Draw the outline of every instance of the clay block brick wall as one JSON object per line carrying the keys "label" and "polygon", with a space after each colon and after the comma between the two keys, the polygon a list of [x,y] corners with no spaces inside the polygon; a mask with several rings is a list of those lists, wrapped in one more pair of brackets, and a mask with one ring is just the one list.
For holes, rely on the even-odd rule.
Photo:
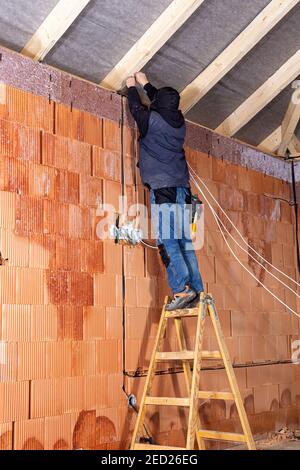
{"label": "clay block brick wall", "polygon": [[6,102],[0,105],[0,218],[1,252],[8,260],[0,269],[0,420],[0,449],[58,449],[119,447],[127,411],[126,398],[122,390],[122,284],[121,280],[122,248],[111,242],[103,242],[96,237],[97,207],[98,201],[112,202],[121,192],[119,123],[105,121],[89,114],[10,87],[6,87]]}
{"label": "clay block brick wall", "polygon": [[[117,121],[100,118],[81,110],[6,86],[6,100],[0,107],[0,247],[3,257],[8,259],[0,269],[0,449],[106,449],[127,447],[136,416],[128,409],[126,395],[121,388],[140,397],[152,349],[163,300],[168,291],[165,271],[156,251],[141,247],[124,247],[97,238],[96,227],[100,219],[97,209],[99,200],[114,205],[118,213],[118,200],[123,188],[129,202],[150,203],[138,177],[136,187],[133,161],[134,132],[127,122],[123,129]],[[205,216],[205,245],[198,255],[206,289],[214,294],[233,362],[240,366],[236,371],[254,433],[262,434],[286,424],[293,426],[299,422],[299,367],[291,364],[291,340],[299,338],[299,322],[259,286],[234,260],[207,210]],[[196,171],[204,180],[250,243],[271,262],[292,276],[296,277],[296,267],[293,211],[286,201],[291,199],[290,184],[187,147],[187,156]],[[147,416],[148,427],[157,442],[182,446],[186,420],[185,412],[152,407]],[[228,430],[239,430],[234,407],[221,401],[202,405],[203,420],[207,427]],[[169,364],[160,366],[163,375],[155,379],[155,394],[185,394],[182,372],[169,374]],[[294,297],[256,266],[247,253],[237,252],[250,271],[292,307],[299,310]],[[227,389],[223,371],[205,370],[203,374],[203,389]],[[164,347],[176,349],[175,331],[170,326]],[[186,329],[191,346],[196,325],[187,323]],[[206,337],[207,347],[215,347],[210,329]],[[121,168],[121,153],[125,163]]]}

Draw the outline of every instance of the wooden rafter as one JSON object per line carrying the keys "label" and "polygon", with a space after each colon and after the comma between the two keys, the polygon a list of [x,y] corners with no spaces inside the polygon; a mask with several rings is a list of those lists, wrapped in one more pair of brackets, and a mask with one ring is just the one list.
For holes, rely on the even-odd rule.
{"label": "wooden rafter", "polygon": [[291,156],[300,156],[300,142],[298,138],[294,135],[292,139],[289,144],[289,150],[291,154]]}
{"label": "wooden rafter", "polygon": [[187,112],[221,80],[249,51],[278,23],[300,0],[272,0],[250,24],[221,54],[182,91],[181,96],[181,108],[183,112]]}
{"label": "wooden rafter", "polygon": [[277,151],[282,140],[282,134],[281,125],[277,128],[266,138],[258,145],[258,149],[262,151],[274,153]]}
{"label": "wooden rafter", "polygon": [[142,69],[153,56],[187,20],[205,0],[173,0],[173,1],[138,41],[132,47],[126,54],[101,82],[100,85],[110,89],[117,90],[121,88],[126,78],[136,72]]}
{"label": "wooden rafter", "polygon": [[233,136],[255,116],[269,103],[300,74],[300,48],[289,60],[282,65],[278,71],[277,71],[247,99],[228,117],[217,127],[216,132],[228,136]]}
{"label": "wooden rafter", "polygon": [[289,147],[289,145],[293,137],[295,131],[300,119],[300,103],[297,103],[291,100],[289,106],[282,123],[281,129],[282,135],[282,139],[278,151],[278,155],[284,155]]}
{"label": "wooden rafter", "polygon": [[42,60],[73,23],[90,1],[91,0],[59,0],[57,4],[46,18],[38,29],[26,44],[21,53],[37,61]]}

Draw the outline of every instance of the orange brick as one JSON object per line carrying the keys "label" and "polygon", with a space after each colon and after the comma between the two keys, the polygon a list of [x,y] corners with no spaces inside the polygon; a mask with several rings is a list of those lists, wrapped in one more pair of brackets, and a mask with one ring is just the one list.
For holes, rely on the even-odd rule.
{"label": "orange brick", "polygon": [[91,450],[95,449],[96,437],[96,410],[82,410],[77,416],[73,426],[74,429],[73,434],[73,449],[82,449]]}
{"label": "orange brick", "polygon": [[30,341],[31,335],[31,305],[2,305],[2,340],[7,341]]}
{"label": "orange brick", "polygon": [[70,171],[62,170],[55,170],[56,177],[55,180],[55,197],[57,201],[64,203],[79,204],[79,174]]}
{"label": "orange brick", "polygon": [[79,271],[81,268],[81,251],[82,243],[80,240],[67,238],[57,237],[56,240],[56,257],[55,255],[56,267],[58,269],[71,270],[75,270]]}
{"label": "orange brick", "polygon": [[46,374],[46,342],[35,342],[29,343],[19,342],[18,345],[18,381],[36,379],[41,378],[45,378]]}
{"label": "orange brick", "polygon": [[97,362],[96,367],[97,373],[115,373],[120,371],[122,367],[122,345],[120,340],[112,339],[108,339],[104,340],[96,340],[96,354]]}
{"label": "orange brick", "polygon": [[59,342],[52,342],[46,343],[46,378],[65,377],[71,377],[71,362],[72,346],[70,341],[61,341]]}
{"label": "orange brick", "polygon": [[0,189],[6,191],[15,192],[19,194],[28,194],[29,190],[29,162],[3,156],[0,161]]}
{"label": "orange brick", "polygon": [[31,196],[42,197],[47,197],[54,200],[55,194],[55,189],[56,172],[53,168],[38,164],[31,164],[29,168],[29,193]]}
{"label": "orange brick", "polygon": [[119,152],[120,150],[121,138],[121,132],[119,124],[113,121],[111,121],[107,119],[103,120],[103,133],[104,137],[103,146],[106,149],[117,151]]}
{"label": "orange brick", "polygon": [[44,133],[42,142],[43,146],[42,147],[43,163],[47,165],[56,167],[56,168],[68,170],[73,172],[91,175],[91,146],[88,144],[46,133]]}
{"label": "orange brick", "polygon": [[98,306],[113,306],[111,307],[121,306],[122,285],[120,276],[116,276],[112,274],[100,274],[96,273],[94,277],[94,305]]}
{"label": "orange brick", "polygon": [[69,284],[68,273],[65,271],[48,270],[46,273],[46,278],[49,303],[56,305],[59,304],[64,304],[68,303],[70,294],[70,288]]}
{"label": "orange brick", "polygon": [[90,273],[100,272],[104,272],[104,264],[103,241],[97,241],[81,240],[81,269]]}
{"label": "orange brick", "polygon": [[95,375],[96,371],[96,354],[95,341],[72,341],[72,376],[80,376]]}
{"label": "orange brick", "polygon": [[44,271],[40,269],[28,268],[17,268],[16,285],[16,302],[22,304],[44,304],[45,296],[45,282]]}
{"label": "orange brick", "polygon": [[0,224],[1,228],[10,229],[15,229],[16,207],[16,195],[12,193],[0,191]]}
{"label": "orange brick", "polygon": [[107,274],[117,274],[122,275],[122,256],[123,246],[115,244],[115,242],[111,240],[106,240],[103,242],[104,256],[104,272]]}
{"label": "orange brick", "polygon": [[0,299],[1,303],[16,303],[16,286],[17,268],[12,267],[8,266],[2,266],[0,273]]}
{"label": "orange brick", "polygon": [[4,382],[15,381],[17,380],[17,368],[18,362],[17,347],[17,343],[8,342],[0,341],[0,382]]}
{"label": "orange brick", "polygon": [[88,307],[84,307],[83,316],[83,337],[85,340],[92,339],[100,339],[100,338],[104,339],[106,335],[106,315],[104,307],[98,307],[90,306]]}
{"label": "orange brick", "polygon": [[260,413],[268,411],[273,411],[279,408],[279,388],[278,384],[267,384],[269,385],[264,385],[254,388],[254,403],[255,413]]}
{"label": "orange brick", "polygon": [[111,150],[103,149],[99,147],[93,147],[93,176],[111,180],[121,182],[121,160],[120,153]]}
{"label": "orange brick", "polygon": [[33,198],[25,196],[17,196],[16,215],[16,233],[22,236],[30,235],[28,234],[33,233],[43,233],[43,212],[44,208],[42,199]]}
{"label": "orange brick", "polygon": [[49,417],[45,417],[45,450],[73,450],[72,439],[73,430],[72,421],[73,415],[70,413],[59,416]]}
{"label": "orange brick", "polygon": [[135,130],[129,127],[124,126],[123,129],[124,150],[125,155],[129,155],[131,156],[133,155],[134,137]]}
{"label": "orange brick", "polygon": [[77,140],[102,147],[102,120],[86,112],[80,110],[73,107],[72,109],[62,104],[56,104],[56,133],[61,136],[69,137]]}
{"label": "orange brick", "polygon": [[54,236],[47,234],[40,234],[31,233],[29,236],[29,267],[32,268],[43,268],[43,269],[55,267],[55,240]]}
{"label": "orange brick", "polygon": [[6,422],[22,420],[27,418],[29,413],[29,382],[22,381],[24,382],[12,382],[0,383],[0,422]]}
{"label": "orange brick", "polygon": [[49,234],[65,235],[69,235],[69,207],[65,204],[60,204],[56,202],[49,200],[44,200],[44,233]]}
{"label": "orange brick", "polygon": [[136,281],[135,277],[131,278],[126,277],[125,282],[125,305],[128,307],[136,307],[137,305],[137,300],[136,285]]}
{"label": "orange brick", "polygon": [[81,340],[83,339],[83,307],[78,307],[66,305],[60,305],[57,307],[58,325],[58,329],[57,336],[59,340],[64,340],[68,339]]}
{"label": "orange brick", "polygon": [[40,135],[39,131],[30,129],[19,125],[19,124],[0,119],[0,152],[2,156],[11,157],[23,160],[30,160],[38,163],[40,160]]}
{"label": "orange brick", "polygon": [[43,129],[52,132],[53,128],[53,113],[54,103],[43,97],[26,92],[22,90],[7,86],[6,89],[6,105],[4,109],[2,108],[1,113],[4,118],[18,122],[27,126],[39,129]]}
{"label": "orange brick", "polygon": [[136,278],[137,294],[137,307],[153,307],[157,306],[157,283],[155,279],[143,278]]}
{"label": "orange brick", "polygon": [[103,409],[108,407],[109,394],[110,392],[108,388],[108,374],[102,374],[98,375],[89,376],[85,377],[85,405],[87,409]]}
{"label": "orange brick", "polygon": [[58,314],[56,306],[52,305],[33,305],[31,308],[31,341],[56,341],[58,338]]}
{"label": "orange brick", "polygon": [[120,199],[122,196],[122,191],[121,184],[118,182],[106,180],[105,182],[104,180],[104,203],[112,205],[115,213],[121,213],[122,204],[121,206],[120,204]]}
{"label": "orange brick", "polygon": [[123,326],[122,309],[120,308],[107,307],[105,310],[106,327],[105,332],[106,330],[106,339],[117,339],[121,340],[123,335]]}
{"label": "orange brick", "polygon": [[79,272],[70,272],[70,301],[71,305],[84,306],[94,305],[94,296],[93,277],[89,273]]}
{"label": "orange brick", "polygon": [[125,343],[126,353],[126,362],[125,367],[127,371],[135,371],[139,368],[141,364],[140,363],[143,358],[144,360],[144,355],[141,359],[141,343],[140,339],[126,339]]}
{"label": "orange brick", "polygon": [[10,266],[29,266],[29,242],[27,238],[18,237],[12,232],[4,229],[0,229],[0,250],[3,257],[8,258]]}
{"label": "orange brick", "polygon": [[103,180],[99,178],[84,175],[80,175],[80,203],[85,206],[97,208],[102,204],[103,198]]}
{"label": "orange brick", "polygon": [[39,419],[32,419],[15,423],[14,436],[14,450],[43,450],[44,448],[45,419],[43,418]]}
{"label": "orange brick", "polygon": [[89,208],[76,206],[77,205],[69,205],[69,237],[88,239],[92,239],[92,228],[93,230],[92,221],[92,214]]}
{"label": "orange brick", "polygon": [[129,339],[138,339],[142,340],[144,338],[148,338],[150,333],[149,324],[149,312],[147,308],[126,308],[126,337]]}
{"label": "orange brick", "polygon": [[125,275],[131,277],[135,276],[138,277],[143,277],[145,273],[145,266],[144,268],[145,260],[145,251],[143,247],[128,247],[124,246],[124,255]]}
{"label": "orange brick", "polygon": [[12,433],[13,424],[11,423],[1,423],[0,426],[0,450],[12,450],[13,446],[13,441],[12,443],[13,437],[13,431]]}

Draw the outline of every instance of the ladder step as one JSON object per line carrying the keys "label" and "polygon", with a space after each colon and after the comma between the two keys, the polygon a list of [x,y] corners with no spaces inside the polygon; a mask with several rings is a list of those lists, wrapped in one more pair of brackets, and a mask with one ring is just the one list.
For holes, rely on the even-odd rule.
{"label": "ladder step", "polygon": [[202,430],[197,432],[198,437],[206,439],[219,440],[229,441],[242,442],[246,442],[246,436],[243,434],[232,433],[226,432],[222,432],[206,430]]}
{"label": "ladder step", "polygon": [[136,443],[134,446],[134,450],[186,450],[186,448],[182,447],[178,447],[162,446],[158,445],[144,444]]}
{"label": "ladder step", "polygon": [[197,317],[199,314],[199,308],[195,308],[193,309],[186,309],[178,310],[167,312],[165,312],[165,318],[173,318],[192,317]]}
{"label": "ladder step", "polygon": [[179,352],[157,352],[156,355],[156,360],[159,361],[181,360],[193,360],[194,358],[194,351],[181,351]]}
{"label": "ladder step", "polygon": [[176,406],[189,407],[190,405],[190,398],[186,398],[166,397],[146,397],[145,402],[146,405],[153,405],[172,406]]}
{"label": "ladder step", "polygon": [[[194,360],[195,351],[181,351],[179,352],[157,352],[156,355],[156,359],[157,361],[188,360]],[[218,351],[207,351],[203,350],[201,354],[202,359],[222,359],[221,353]]]}
{"label": "ladder step", "polygon": [[234,397],[233,393],[229,392],[225,392],[205,391],[199,391],[198,394],[198,398],[204,399],[208,399],[227,400],[234,400]]}

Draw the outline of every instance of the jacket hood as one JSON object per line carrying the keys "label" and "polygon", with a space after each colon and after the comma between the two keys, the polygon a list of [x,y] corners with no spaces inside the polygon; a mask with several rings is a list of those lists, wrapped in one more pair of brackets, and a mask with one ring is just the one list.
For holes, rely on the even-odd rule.
{"label": "jacket hood", "polygon": [[179,109],[180,97],[178,91],[170,87],[165,87],[158,89],[150,106],[150,109],[159,113],[166,122],[174,128],[178,128],[182,126],[185,122],[184,117],[182,113]]}

